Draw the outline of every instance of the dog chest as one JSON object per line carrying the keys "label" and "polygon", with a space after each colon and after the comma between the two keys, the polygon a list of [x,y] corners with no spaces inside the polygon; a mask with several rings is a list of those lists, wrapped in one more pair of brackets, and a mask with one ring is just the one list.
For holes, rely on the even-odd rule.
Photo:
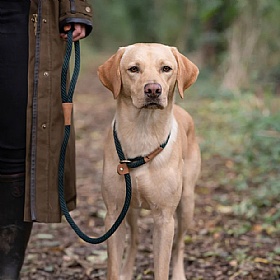
{"label": "dog chest", "polygon": [[132,196],[131,207],[136,208],[143,208],[149,210],[156,208],[176,207],[178,204],[181,196],[182,188],[182,179],[181,172],[172,168],[168,167],[162,169],[157,172],[151,171],[148,166],[143,166],[131,172],[132,184]]}

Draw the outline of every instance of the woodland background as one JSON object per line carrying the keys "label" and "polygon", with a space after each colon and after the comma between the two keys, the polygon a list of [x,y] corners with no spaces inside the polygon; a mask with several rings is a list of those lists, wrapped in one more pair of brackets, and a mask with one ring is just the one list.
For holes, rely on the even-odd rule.
{"label": "woodland background", "polygon": [[[176,47],[200,67],[200,75],[196,83],[185,94],[184,100],[177,97],[175,101],[193,115],[202,154],[202,172],[196,191],[195,226],[185,237],[186,249],[185,256],[186,276],[192,280],[220,280],[255,279],[280,280],[280,79],[280,0],[213,0],[209,1],[195,0],[93,0],[92,4],[94,9],[94,32],[82,42],[82,68],[75,96],[75,112],[77,155],[78,207],[72,214],[78,224],[90,235],[99,236],[104,233],[104,221],[105,210],[100,191],[102,172],[102,151],[107,128],[114,114],[115,104],[111,93],[100,84],[96,73],[97,67],[120,47],[137,42],[158,42]],[[106,279],[106,244],[88,245],[75,236],[69,225],[64,223],[51,225],[35,224],[21,279]],[[141,235],[134,279],[153,279],[152,240],[152,220],[147,211],[142,211],[139,226]]]}
{"label": "woodland background", "polygon": [[213,0],[209,1],[199,0],[144,0],[140,1],[114,0],[93,0],[93,4],[95,17],[94,32],[91,38],[93,47],[98,51],[102,50],[115,51],[117,47],[137,42],[157,42],[178,47],[181,52],[196,55],[196,62],[204,72],[208,71],[218,75],[220,85],[227,89],[238,90],[245,88],[255,89],[273,87],[279,91],[279,48],[280,44],[279,35],[280,0],[226,0]]}

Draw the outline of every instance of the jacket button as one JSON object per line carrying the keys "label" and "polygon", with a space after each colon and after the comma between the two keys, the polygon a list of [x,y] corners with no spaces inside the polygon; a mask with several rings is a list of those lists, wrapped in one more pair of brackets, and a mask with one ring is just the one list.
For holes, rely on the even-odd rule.
{"label": "jacket button", "polygon": [[50,76],[49,75],[49,72],[45,72],[42,74],[46,77]]}
{"label": "jacket button", "polygon": [[85,8],[86,12],[90,13],[91,12],[91,8],[89,7],[87,7]]}
{"label": "jacket button", "polygon": [[45,19],[43,19],[43,22],[46,23],[48,21]]}
{"label": "jacket button", "polygon": [[45,129],[47,128],[47,125],[46,124],[42,124],[42,128]]}

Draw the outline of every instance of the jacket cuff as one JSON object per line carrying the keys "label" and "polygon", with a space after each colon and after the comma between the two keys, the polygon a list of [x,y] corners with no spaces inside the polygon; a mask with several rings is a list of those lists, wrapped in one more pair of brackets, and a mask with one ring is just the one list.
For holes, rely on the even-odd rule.
{"label": "jacket cuff", "polygon": [[65,25],[73,23],[73,24],[77,23],[84,24],[86,29],[86,33],[85,37],[86,37],[91,33],[92,29],[92,22],[90,20],[75,18],[67,18],[63,20],[59,23],[59,25],[60,33],[64,33],[64,27]]}
{"label": "jacket cuff", "polygon": [[84,0],[83,1],[79,0],[61,0],[60,3],[59,29],[62,34],[65,30],[63,29],[66,24],[77,23],[84,24],[86,28],[86,36],[88,36],[92,30],[92,9],[88,2]]}

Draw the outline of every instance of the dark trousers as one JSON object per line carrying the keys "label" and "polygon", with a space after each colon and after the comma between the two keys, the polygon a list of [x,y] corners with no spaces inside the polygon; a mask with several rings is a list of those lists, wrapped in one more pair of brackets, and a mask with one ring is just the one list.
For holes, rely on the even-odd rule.
{"label": "dark trousers", "polygon": [[24,260],[24,256],[32,227],[32,223],[23,222],[25,183],[25,172],[26,118],[26,113],[28,89],[28,40],[29,10],[30,0],[0,0],[0,110],[0,280],[15,280],[19,278],[19,274]]}
{"label": "dark trousers", "polygon": [[0,0],[0,82],[1,86],[0,91],[0,174],[7,174],[24,172],[25,161],[26,129],[26,113],[28,90],[28,40],[29,10],[30,0],[6,1]]}

